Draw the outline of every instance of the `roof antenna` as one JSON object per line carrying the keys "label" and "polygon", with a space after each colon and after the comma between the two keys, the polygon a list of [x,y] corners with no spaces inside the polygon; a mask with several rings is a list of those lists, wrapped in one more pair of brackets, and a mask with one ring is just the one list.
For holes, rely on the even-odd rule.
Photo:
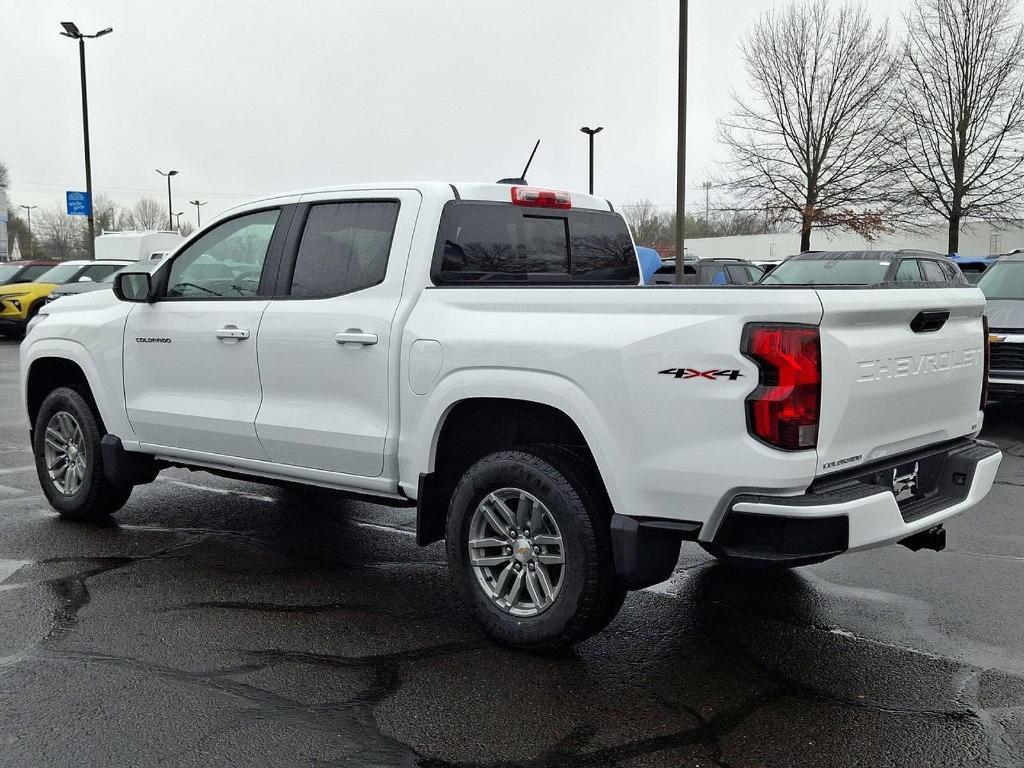
{"label": "roof antenna", "polygon": [[496,183],[503,184],[527,184],[526,175],[538,148],[540,143],[540,139],[538,139],[535,144],[527,162],[519,178],[505,178],[501,179]]}

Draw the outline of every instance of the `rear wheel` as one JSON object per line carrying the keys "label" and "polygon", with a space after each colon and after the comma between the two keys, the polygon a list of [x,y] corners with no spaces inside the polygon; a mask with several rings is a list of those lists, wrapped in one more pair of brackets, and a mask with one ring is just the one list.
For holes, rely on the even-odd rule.
{"label": "rear wheel", "polygon": [[615,576],[609,530],[610,510],[600,481],[592,467],[571,452],[555,446],[533,446],[525,449],[500,451],[485,457],[467,470],[452,496],[447,523],[447,555],[454,583],[465,604],[493,637],[504,643],[525,649],[551,650],[577,643],[605,627],[621,607],[626,591]]}
{"label": "rear wheel", "polygon": [[44,494],[53,508],[64,517],[81,521],[103,521],[126,503],[132,491],[132,484],[112,484],[104,473],[100,443],[103,433],[98,418],[89,402],[76,390],[65,387],[56,389],[45,398],[36,417],[34,433],[34,451],[37,473]]}

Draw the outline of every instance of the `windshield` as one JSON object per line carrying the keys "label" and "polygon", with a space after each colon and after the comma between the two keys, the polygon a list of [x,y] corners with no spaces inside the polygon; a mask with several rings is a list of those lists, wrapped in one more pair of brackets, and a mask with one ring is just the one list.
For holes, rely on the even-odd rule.
{"label": "windshield", "polygon": [[1006,262],[995,264],[986,270],[978,284],[987,299],[1024,299],[1024,262]]}
{"label": "windshield", "polygon": [[79,264],[62,264],[51,268],[38,277],[36,282],[43,283],[63,283],[71,279],[82,269],[83,265]]}
{"label": "windshield", "polygon": [[859,259],[823,259],[817,260],[795,259],[782,263],[763,279],[762,283],[768,285],[798,285],[821,284],[844,285],[870,285],[882,282],[890,266],[890,261]]}
{"label": "windshield", "polygon": [[23,269],[23,265],[10,264],[5,265],[0,265],[0,284],[12,282],[15,276]]}

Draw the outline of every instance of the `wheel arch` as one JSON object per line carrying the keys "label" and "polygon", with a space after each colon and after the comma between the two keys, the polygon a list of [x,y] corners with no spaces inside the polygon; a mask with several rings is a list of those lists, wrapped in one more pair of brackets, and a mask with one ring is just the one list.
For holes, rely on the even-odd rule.
{"label": "wheel arch", "polygon": [[106,432],[117,435],[127,441],[135,439],[127,420],[120,377],[116,377],[115,392],[107,391],[101,384],[104,380],[87,350],[80,343],[64,339],[47,339],[36,343],[22,353],[22,385],[24,410],[29,420],[30,430],[34,430],[34,422],[40,406],[48,393],[60,386],[72,386],[80,391],[97,413],[102,427]]}
{"label": "wheel arch", "polygon": [[417,539],[421,546],[442,539],[451,494],[460,477],[476,460],[495,451],[535,444],[557,444],[569,446],[584,460],[594,465],[603,483],[602,461],[593,450],[595,443],[579,421],[562,408],[548,401],[519,396],[496,397],[485,394],[465,395],[449,402],[435,422],[428,455],[421,459],[417,488]]}

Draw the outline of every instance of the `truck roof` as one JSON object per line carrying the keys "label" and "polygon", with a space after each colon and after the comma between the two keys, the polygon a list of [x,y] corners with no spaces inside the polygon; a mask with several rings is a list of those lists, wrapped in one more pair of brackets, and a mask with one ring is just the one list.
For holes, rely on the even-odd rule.
{"label": "truck roof", "polygon": [[[512,186],[526,186],[564,191],[560,188],[537,185],[517,185],[475,182],[406,181],[402,182],[378,182],[329,186],[293,191],[283,194],[258,198],[229,210],[233,211],[273,201],[285,204],[296,201],[306,196],[346,192],[372,192],[392,190],[417,190],[425,197],[433,197],[448,200],[453,198],[478,201],[510,202]],[[586,193],[564,190],[570,193],[573,208],[580,208],[609,211],[614,209],[609,201]]]}

